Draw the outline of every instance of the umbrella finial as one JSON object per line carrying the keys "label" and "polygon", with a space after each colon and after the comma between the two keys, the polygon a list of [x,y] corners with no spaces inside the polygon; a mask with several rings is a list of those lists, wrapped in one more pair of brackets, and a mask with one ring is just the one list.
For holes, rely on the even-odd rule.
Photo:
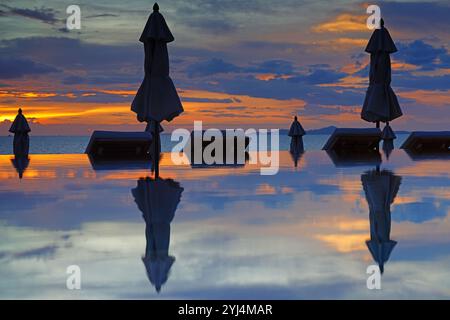
{"label": "umbrella finial", "polygon": [[153,8],[154,11],[159,11],[159,6],[155,1]]}
{"label": "umbrella finial", "polygon": [[294,119],[296,122],[298,118],[297,117],[296,115],[294,118]]}
{"label": "umbrella finial", "polygon": [[18,110],[19,115],[20,114],[22,114],[22,109],[20,107]]}
{"label": "umbrella finial", "polygon": [[383,28],[384,28],[384,21],[382,17],[380,20],[380,27]]}

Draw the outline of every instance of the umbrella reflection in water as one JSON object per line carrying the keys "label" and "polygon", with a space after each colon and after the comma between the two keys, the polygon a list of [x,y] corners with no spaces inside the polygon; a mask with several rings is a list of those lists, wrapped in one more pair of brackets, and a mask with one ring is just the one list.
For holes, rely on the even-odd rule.
{"label": "umbrella reflection in water", "polygon": [[174,217],[178,205],[180,201],[183,190],[179,183],[171,179],[163,179],[159,178],[153,179],[146,177],[138,180],[136,188],[132,189],[132,194],[139,209],[142,213],[146,224],[146,247],[145,254],[142,259],[146,269],[149,280],[155,287],[157,292],[159,293],[163,284],[167,281],[170,270],[176,258],[169,255],[170,235],[170,224]]}
{"label": "umbrella reflection in water", "polygon": [[18,156],[16,155],[14,159],[11,159],[11,161],[14,167],[19,175],[19,179],[21,179],[23,178],[23,174],[29,165],[30,159],[29,160],[28,156]]}
{"label": "umbrella reflection in water", "polygon": [[390,207],[398,193],[401,182],[401,177],[395,175],[391,172],[386,170],[381,171],[378,169],[364,173],[361,177],[362,182],[369,208],[370,230],[370,240],[366,241],[367,246],[373,258],[378,264],[382,274],[384,270],[384,265],[388,260],[393,249],[397,242],[390,239],[391,225],[391,214]]}

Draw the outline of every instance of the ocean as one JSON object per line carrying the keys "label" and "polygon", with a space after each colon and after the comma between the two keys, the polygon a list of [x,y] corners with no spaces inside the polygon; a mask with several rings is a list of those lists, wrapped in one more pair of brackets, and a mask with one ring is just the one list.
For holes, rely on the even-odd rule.
{"label": "ocean", "polygon": [[[30,135],[30,154],[79,154],[84,152],[90,138],[89,136],[34,136]],[[320,150],[328,139],[329,135],[317,134],[303,136],[305,150]],[[0,154],[5,155],[12,153],[13,136],[7,137],[0,137]],[[161,134],[162,152],[169,152],[178,143],[170,141],[170,134]],[[287,134],[280,134],[279,149],[281,151],[289,150],[290,138]],[[394,144],[397,149],[409,135],[404,134],[398,134]],[[260,148],[260,150],[264,150],[264,148]]]}

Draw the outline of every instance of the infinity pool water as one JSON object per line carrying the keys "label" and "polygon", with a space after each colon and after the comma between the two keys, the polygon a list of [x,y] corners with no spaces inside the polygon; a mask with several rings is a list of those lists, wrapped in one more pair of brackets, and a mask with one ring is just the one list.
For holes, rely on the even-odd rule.
{"label": "infinity pool water", "polygon": [[[450,163],[447,158],[413,159],[401,150],[396,150],[377,168],[372,164],[359,165],[335,162],[323,151],[306,151],[295,166],[289,152],[280,152],[280,171],[275,176],[261,176],[258,164],[239,167],[193,168],[189,165],[173,166],[168,153],[163,155],[159,182],[149,179],[151,173],[145,164],[119,166],[91,163],[86,155],[31,155],[29,162],[18,162],[11,156],[0,156],[0,298],[44,299],[159,299],[178,298],[271,299],[352,298],[361,299],[450,298]],[[382,264],[381,289],[367,289],[367,267]],[[78,265],[81,272],[81,290],[69,290],[66,286],[69,265]]]}

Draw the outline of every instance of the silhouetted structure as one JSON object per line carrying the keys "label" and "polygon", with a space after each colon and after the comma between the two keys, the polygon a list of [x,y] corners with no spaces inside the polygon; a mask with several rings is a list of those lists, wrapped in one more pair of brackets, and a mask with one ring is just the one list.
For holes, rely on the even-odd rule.
{"label": "silhouetted structure", "polygon": [[376,29],[373,33],[365,50],[366,52],[370,53],[370,63],[369,86],[367,90],[365,99],[361,114],[361,118],[369,122],[375,122],[378,129],[381,121],[387,124],[382,133],[382,139],[388,140],[392,140],[396,138],[394,133],[390,127],[389,122],[403,115],[402,114],[397,98],[390,85],[391,81],[391,67],[390,54],[396,52],[397,49],[388,31],[384,26],[384,22],[381,18],[380,25],[380,29]]}
{"label": "silhouetted structure", "polygon": [[377,128],[336,128],[332,135],[329,138],[322,149],[325,150],[333,150],[340,153],[354,154],[357,153],[378,153],[379,145],[381,138],[381,131]]}
{"label": "silhouetted structure", "polygon": [[450,154],[450,131],[442,131],[426,132],[416,131],[411,133],[402,145],[401,148],[407,150],[410,154],[424,155],[428,154],[430,155],[435,154],[439,155]]}
{"label": "silhouetted structure", "polygon": [[88,144],[86,148],[85,153],[89,155],[89,157],[95,161],[100,160],[100,161],[107,160],[112,161],[135,160],[149,160],[149,149],[152,145],[152,134],[149,132],[129,132],[107,131],[100,131],[96,130],[92,134]]}
{"label": "silhouetted structure", "polygon": [[145,71],[145,77],[132,103],[131,110],[137,114],[137,118],[139,122],[148,122],[146,131],[153,129],[153,159],[155,163],[155,175],[158,176],[159,172],[158,156],[159,154],[160,139],[159,134],[160,124],[163,120],[170,121],[182,113],[183,109],[175,87],[169,75],[169,60],[167,47],[167,43],[174,41],[174,38],[166,23],[164,18],[159,12],[159,7],[156,2],[153,7],[153,12],[149,17],[144,29],[139,39],[144,45],[145,57],[144,69]]}
{"label": "silhouetted structure", "polygon": [[304,151],[303,139],[302,138],[306,133],[305,131],[298,120],[297,116],[295,116],[294,119],[293,123],[291,125],[288,135],[291,137],[290,152],[296,156]]}
{"label": "silhouetted structure", "polygon": [[361,178],[366,197],[369,207],[370,231],[370,240],[366,241],[367,246],[372,255],[373,259],[378,263],[381,273],[384,273],[384,265],[388,260],[393,249],[397,242],[390,239],[391,225],[391,216],[390,207],[398,193],[401,182],[401,177],[395,175],[391,172],[386,170],[381,171],[377,168],[362,175]]}
{"label": "silhouetted structure", "polygon": [[[248,147],[251,140],[249,136],[246,136],[244,132],[239,132],[239,131],[232,135],[227,134],[226,130],[220,130],[216,131],[218,142],[215,135],[207,139],[205,137],[206,130],[192,130],[188,140],[183,149],[184,154],[186,155],[190,163],[193,168],[207,168],[227,166],[244,166],[246,161],[249,160]],[[208,163],[204,157],[206,148],[210,148],[211,156],[215,158],[213,163]],[[211,145],[215,142],[218,143],[217,148],[211,148]],[[195,150],[202,150],[195,156]]]}
{"label": "silhouetted structure", "polygon": [[23,174],[27,168],[29,164],[30,160],[29,160],[28,156],[15,156],[15,158],[13,159],[11,159],[11,161],[14,167],[19,175],[19,179],[21,179],[23,178]]}
{"label": "silhouetted structure", "polygon": [[132,194],[139,209],[143,214],[146,225],[146,250],[142,260],[146,268],[148,278],[155,287],[157,292],[160,292],[162,285],[167,281],[171,267],[175,260],[175,258],[169,255],[170,235],[170,224],[174,217],[182,193],[184,189],[175,181],[171,179],[162,179],[158,178],[154,179],[148,177],[139,179],[136,188],[132,190]]}
{"label": "silhouetted structure", "polygon": [[14,133],[13,152],[16,157],[28,157],[29,151],[29,136],[28,134],[31,130],[25,117],[22,112],[21,108],[18,109],[18,114],[14,120],[8,132]]}

